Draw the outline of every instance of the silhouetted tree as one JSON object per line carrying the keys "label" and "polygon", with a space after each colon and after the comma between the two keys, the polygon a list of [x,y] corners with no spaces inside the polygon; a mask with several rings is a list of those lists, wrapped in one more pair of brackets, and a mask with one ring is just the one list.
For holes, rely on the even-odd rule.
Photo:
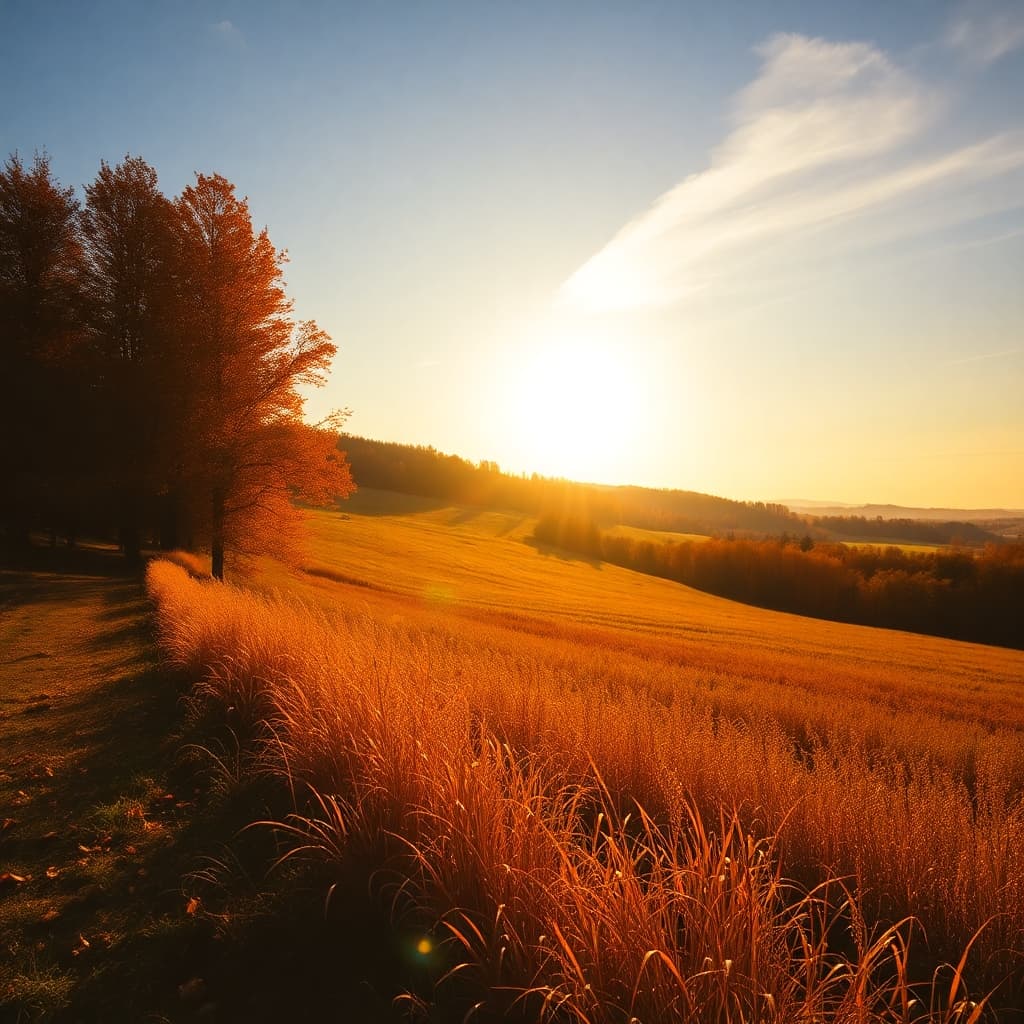
{"label": "silhouetted tree", "polygon": [[92,421],[96,434],[96,479],[115,500],[112,510],[127,557],[139,557],[142,527],[152,516],[158,492],[167,495],[173,457],[168,428],[180,403],[173,400],[175,392],[182,384],[180,369],[174,365],[174,311],[172,303],[173,207],[159,190],[156,171],[140,158],[130,156],[113,168],[104,161],[94,182],[86,187],[86,204],[81,216],[82,237],[86,257],[85,306],[93,382]]}
{"label": "silhouetted tree", "polygon": [[201,175],[176,201],[180,315],[190,387],[181,445],[188,454],[190,487],[210,544],[213,576],[223,578],[226,547],[241,551],[257,549],[270,533],[277,548],[301,516],[293,506],[292,497],[318,502],[349,493],[353,487],[347,464],[337,446],[338,421],[319,429],[303,424],[300,385],[321,385],[336,347],[314,322],[296,323],[282,283],[285,254],[276,252],[265,230],[255,234],[246,201],[236,197],[233,185],[220,175]]}
{"label": "silhouetted tree", "polygon": [[64,189],[52,178],[48,156],[37,154],[30,169],[14,153],[0,171],[0,374],[4,391],[0,407],[0,477],[3,481],[0,517],[8,542],[16,547],[27,543],[29,530],[44,523],[53,528],[57,519],[67,515],[70,496],[66,481],[75,474],[75,459],[81,450],[75,443],[76,389],[70,362],[78,341],[81,250],[76,230],[77,205],[71,188]]}

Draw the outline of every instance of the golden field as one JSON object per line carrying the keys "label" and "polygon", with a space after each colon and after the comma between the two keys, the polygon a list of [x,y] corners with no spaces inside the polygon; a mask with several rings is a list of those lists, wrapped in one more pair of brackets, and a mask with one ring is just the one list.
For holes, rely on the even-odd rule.
{"label": "golden field", "polygon": [[368,862],[394,882],[397,904],[417,919],[439,964],[436,997],[531,1019],[630,1021],[972,1020],[1020,1001],[1024,934],[1024,652],[815,620],[745,606],[660,580],[533,546],[531,519],[367,492],[340,513],[308,513],[311,541],[303,572],[261,561],[241,589],[192,579],[176,566],[154,563],[149,578],[164,652],[198,679],[197,695],[260,750],[260,768],[289,777],[297,808],[283,833],[343,873]]}

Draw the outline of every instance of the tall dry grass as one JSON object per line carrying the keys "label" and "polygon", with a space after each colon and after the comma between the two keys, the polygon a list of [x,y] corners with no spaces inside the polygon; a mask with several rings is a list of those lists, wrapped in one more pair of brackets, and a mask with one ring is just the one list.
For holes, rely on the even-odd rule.
{"label": "tall dry grass", "polygon": [[431,932],[448,971],[439,989],[505,1013],[514,1005],[525,1017],[585,1021],[972,1021],[986,1010],[966,999],[965,977],[990,987],[1009,975],[994,1001],[1019,999],[1024,928],[1024,808],[1020,793],[1022,754],[1016,734],[973,729],[933,754],[906,722],[891,731],[838,705],[818,729],[763,702],[756,687],[702,687],[698,678],[648,679],[642,658],[540,636],[509,645],[506,631],[452,621],[387,622],[344,608],[329,616],[287,599],[190,579],[175,565],[152,563],[147,574],[164,653],[198,679],[197,698],[222,712],[262,751],[261,769],[287,779],[299,799],[285,830],[293,845],[345,870],[353,863],[376,864],[393,883],[396,902]]}

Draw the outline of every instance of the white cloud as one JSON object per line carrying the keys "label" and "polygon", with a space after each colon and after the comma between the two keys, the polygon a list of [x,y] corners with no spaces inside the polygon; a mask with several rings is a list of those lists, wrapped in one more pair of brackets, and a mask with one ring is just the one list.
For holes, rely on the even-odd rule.
{"label": "white cloud", "polygon": [[[614,238],[564,282],[560,295],[564,302],[591,312],[665,306],[736,275],[738,265],[776,259],[779,246],[810,230],[816,232],[884,210],[897,200],[950,194],[970,184],[1024,167],[1024,134],[1001,135],[928,156],[910,155],[911,142],[918,145],[942,109],[942,97],[892,62],[882,51],[867,43],[835,43],[793,35],[775,35],[758,50],[764,61],[759,76],[736,97],[732,131],[713,152],[709,169],[683,180],[622,228]],[[933,214],[949,220],[951,207]],[[915,230],[926,230],[918,215]]]}
{"label": "white cloud", "polygon": [[225,19],[218,22],[210,24],[208,27],[211,34],[225,43],[234,46],[244,46],[244,37],[240,30],[229,20]]}
{"label": "white cloud", "polygon": [[1018,4],[1012,7],[1003,8],[982,2],[975,2],[967,7],[952,23],[946,35],[947,45],[963,54],[971,63],[985,66],[1024,46],[1024,6]]}

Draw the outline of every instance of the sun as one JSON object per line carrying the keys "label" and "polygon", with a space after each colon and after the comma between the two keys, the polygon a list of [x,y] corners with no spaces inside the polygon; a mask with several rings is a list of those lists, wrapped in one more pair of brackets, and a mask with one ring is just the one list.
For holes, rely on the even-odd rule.
{"label": "sun", "polygon": [[636,439],[643,416],[643,396],[636,365],[627,345],[590,325],[568,325],[561,323],[548,325],[521,348],[516,370],[505,380],[506,398],[513,421],[511,425],[522,464],[543,474],[597,482],[621,482],[626,468],[623,462]]}

